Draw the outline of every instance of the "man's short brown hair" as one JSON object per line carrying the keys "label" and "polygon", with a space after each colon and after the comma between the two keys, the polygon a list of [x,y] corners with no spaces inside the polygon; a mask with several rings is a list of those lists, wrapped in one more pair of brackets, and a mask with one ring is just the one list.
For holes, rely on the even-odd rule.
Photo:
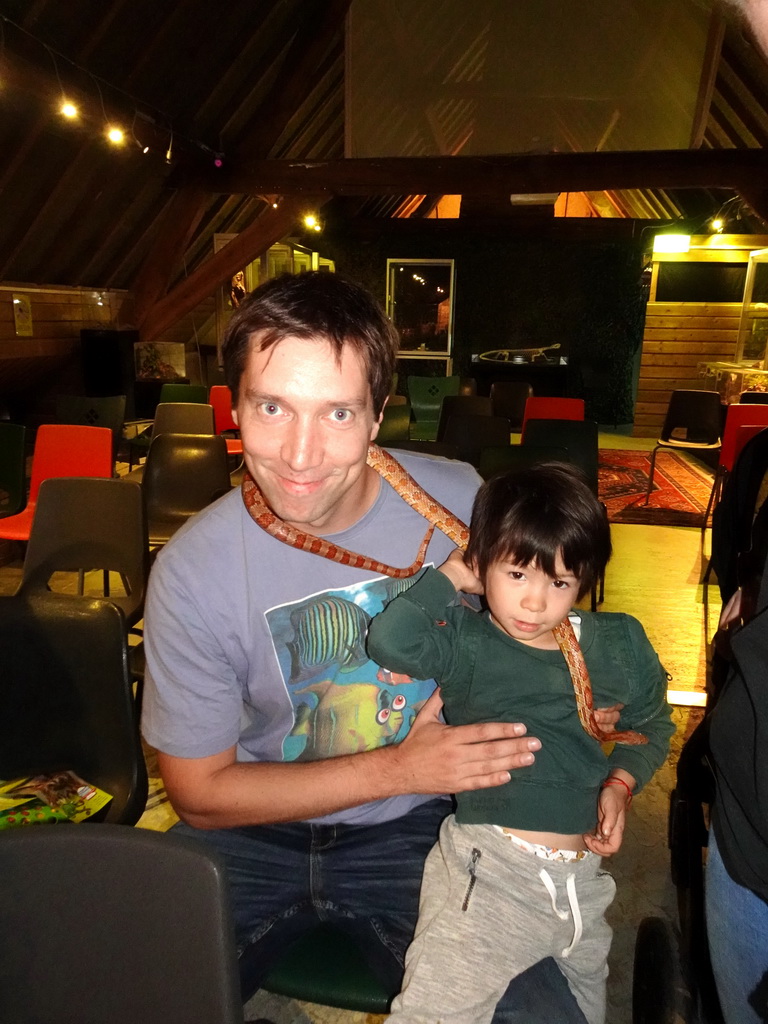
{"label": "man's short brown hair", "polygon": [[225,379],[231,390],[234,404],[238,401],[240,385],[250,347],[256,340],[262,351],[288,337],[328,341],[339,360],[345,345],[349,345],[359,353],[364,363],[375,415],[380,415],[390,390],[395,367],[398,342],[396,331],[381,307],[366,289],[333,273],[312,271],[296,275],[286,274],[266,282],[244,299],[228,323],[222,342]]}

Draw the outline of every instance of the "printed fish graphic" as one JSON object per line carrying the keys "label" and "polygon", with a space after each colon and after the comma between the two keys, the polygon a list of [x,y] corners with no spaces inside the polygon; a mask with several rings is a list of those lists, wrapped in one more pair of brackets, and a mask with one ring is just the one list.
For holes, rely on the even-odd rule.
{"label": "printed fish graphic", "polygon": [[368,659],[365,649],[365,639],[371,616],[354,603],[339,597],[331,596],[307,603],[293,610],[290,619],[294,632],[293,639],[286,644],[291,658],[291,671],[289,683],[293,684],[314,675],[320,670],[334,663],[344,670],[350,670],[366,663]]}

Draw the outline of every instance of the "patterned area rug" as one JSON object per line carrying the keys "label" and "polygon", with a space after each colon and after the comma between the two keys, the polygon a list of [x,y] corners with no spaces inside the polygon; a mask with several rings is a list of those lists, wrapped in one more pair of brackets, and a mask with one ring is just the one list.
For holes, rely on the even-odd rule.
{"label": "patterned area rug", "polygon": [[661,525],[701,526],[712,485],[713,473],[706,467],[682,454],[660,450],[657,455],[653,489],[645,506],[645,496],[650,468],[650,452],[622,450],[602,450],[600,454],[599,477],[599,495],[607,508],[610,522]]}

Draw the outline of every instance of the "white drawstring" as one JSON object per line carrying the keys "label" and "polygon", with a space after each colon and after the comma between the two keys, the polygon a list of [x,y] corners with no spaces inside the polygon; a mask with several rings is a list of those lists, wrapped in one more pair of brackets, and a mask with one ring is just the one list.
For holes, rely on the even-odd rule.
{"label": "white drawstring", "polygon": [[[576,891],[575,874],[569,873],[566,879],[566,891],[570,911],[574,924],[574,930],[571,942],[562,952],[562,957],[567,957],[579,942],[583,932],[583,923]],[[566,921],[569,915],[568,911],[558,909],[557,902],[557,893],[555,885],[550,875],[545,869],[541,869],[539,875],[550,897],[553,910],[560,920]]]}

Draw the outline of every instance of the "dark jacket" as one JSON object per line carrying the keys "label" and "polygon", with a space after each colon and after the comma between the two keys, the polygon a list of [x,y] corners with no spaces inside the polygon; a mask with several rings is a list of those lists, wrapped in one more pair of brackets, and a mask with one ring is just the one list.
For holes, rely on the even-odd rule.
{"label": "dark jacket", "polygon": [[641,746],[614,745],[610,756],[580,725],[573,686],[560,650],[541,650],[515,641],[490,621],[488,615],[452,605],[457,596],[451,582],[437,570],[429,570],[407,591],[393,600],[371,623],[368,644],[370,656],[385,668],[419,677],[433,677],[440,683],[447,721],[454,725],[484,722],[522,722],[543,743],[533,766],[516,769],[507,785],[458,794],[456,818],[460,823],[490,823],[530,830],[573,834],[594,828],[600,784],[614,768],[624,768],[634,776],[640,789],[664,761],[673,729],[666,699],[666,675],[638,620],[624,614],[581,612],[581,646],[592,681],[595,706],[625,703],[619,728],[634,728],[648,735],[649,744]]}

